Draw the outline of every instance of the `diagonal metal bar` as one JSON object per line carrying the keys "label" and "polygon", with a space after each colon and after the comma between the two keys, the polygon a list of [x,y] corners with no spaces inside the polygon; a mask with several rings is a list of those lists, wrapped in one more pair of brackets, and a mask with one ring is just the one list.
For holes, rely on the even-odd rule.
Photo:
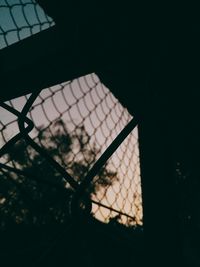
{"label": "diagonal metal bar", "polygon": [[40,91],[38,93],[38,91],[31,94],[31,95],[24,106],[22,110],[21,115],[18,120],[18,124],[20,132],[22,133],[23,137],[27,143],[31,146],[39,153],[61,174],[62,174],[63,178],[71,185],[73,189],[77,189],[78,188],[78,184],[70,174],[56,161],[42,148],[28,135],[25,129],[24,123],[25,121],[24,120],[26,116],[32,105],[36,99]]}
{"label": "diagonal metal bar", "polygon": [[85,177],[83,181],[80,185],[75,194],[76,195],[75,198],[81,198],[81,197],[84,193],[86,189],[90,184],[95,176],[97,175],[99,171],[104,165],[107,161],[117,149],[125,139],[138,124],[138,120],[137,118],[133,118],[126,126],[118,135],[110,145],[96,162],[92,168],[90,170]]}
{"label": "diagonal metal bar", "polygon": [[131,220],[135,221],[135,217],[131,216],[126,213],[120,211],[114,208],[108,206],[98,201],[92,200],[91,201],[91,202],[97,205],[107,209],[111,211],[115,212],[119,214],[127,217],[128,218],[133,219]]}

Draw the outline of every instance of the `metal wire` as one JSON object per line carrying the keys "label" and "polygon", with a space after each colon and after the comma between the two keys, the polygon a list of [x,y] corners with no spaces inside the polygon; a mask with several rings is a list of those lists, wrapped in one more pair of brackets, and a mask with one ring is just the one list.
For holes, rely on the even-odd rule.
{"label": "metal wire", "polygon": [[[142,203],[137,128],[133,129],[137,122],[102,83],[95,73],[39,91],[34,94],[21,97],[1,104],[0,109],[0,199],[0,230],[9,225],[44,225],[48,228],[55,224],[61,226],[39,241],[39,246],[32,244],[27,245],[28,250],[23,250],[25,254],[31,249],[34,253],[33,266],[37,266],[47,259],[65,238],[72,243],[83,243],[79,249],[82,259],[87,266],[93,266],[91,247],[88,243],[85,233],[80,223],[84,221],[84,216],[88,216],[96,221],[113,224],[119,223],[129,226],[135,226],[142,225]],[[2,0],[0,4],[0,49],[12,44],[54,25],[53,20],[47,16],[34,0]],[[80,200],[79,205],[84,206],[84,214],[80,214],[79,218],[71,216],[72,209],[70,205]],[[26,257],[22,257],[19,263],[26,262]],[[87,214],[86,209],[90,212],[92,208],[92,214]],[[5,264],[9,264],[7,258]]]}
{"label": "metal wire", "polygon": [[[121,166],[120,165],[119,161],[121,156],[126,157],[126,149],[131,151],[128,152],[130,157],[129,159],[131,164],[135,163],[130,160],[134,161],[136,160],[136,156],[132,155],[130,152],[136,152],[130,150],[130,142],[126,145],[128,146],[124,151],[118,152],[118,160],[116,155],[113,156],[113,160],[111,157],[110,169],[111,167],[113,171],[116,167],[117,163],[119,166],[118,168],[120,172],[121,171],[125,169],[125,166],[127,169],[127,173],[130,175],[134,175],[134,173],[132,173],[128,170],[129,166],[128,164],[127,167],[124,162]],[[47,158],[49,157],[48,152],[46,153],[43,149],[41,150],[39,145],[36,143],[38,138],[38,135],[42,132],[49,132],[53,138],[54,134],[52,126],[56,125],[52,123],[54,123],[60,119],[56,119],[55,122],[51,120],[48,120],[48,126],[46,125],[42,130],[40,127],[36,126],[38,128],[35,133],[34,136],[35,141],[32,140],[33,137],[29,138],[29,145],[30,143],[38,150],[39,147],[39,153],[40,153]],[[126,177],[121,177],[120,180],[120,184],[117,185],[117,187],[121,187],[122,193],[121,192],[115,193],[116,195],[116,199],[117,199],[121,198],[121,202],[120,204],[125,206],[127,201],[128,203],[128,199],[126,200],[126,196],[125,194],[122,200],[122,197],[123,191],[130,195],[130,188],[128,187],[125,188],[129,182],[130,184],[135,181],[131,181],[132,179],[127,182]],[[116,206],[114,202],[112,207],[109,202],[110,200],[110,193],[108,193],[108,196],[106,196],[106,192],[110,192],[111,188],[107,187],[104,192],[99,193],[99,197],[98,195],[99,200],[103,200],[104,203],[102,203],[105,207],[106,205],[108,210],[110,205],[110,208],[111,208],[117,207],[117,208],[114,209],[119,210],[119,212],[123,212],[123,214],[127,213],[127,216],[132,216],[133,212],[129,214],[129,212],[124,212],[123,209]],[[69,124],[74,128],[71,128],[71,133],[78,132],[80,131],[80,123],[76,124],[76,120],[72,117],[70,122],[69,120]],[[31,116],[33,120],[33,121],[37,121],[37,116],[35,117],[34,113],[39,107],[39,110],[42,106],[38,104],[41,102],[39,102],[32,106],[29,116]],[[73,167],[72,162],[78,162],[77,158],[78,156],[75,152],[76,151],[71,151],[71,162],[66,163],[64,159],[65,166],[66,164]],[[100,151],[101,147],[98,148],[98,152],[95,156],[95,158],[99,158],[97,157],[102,154],[106,147],[113,141],[114,137],[113,138],[111,137],[110,141],[103,145],[102,151]],[[63,117],[63,118],[69,115],[72,109],[76,108],[76,112],[78,111],[78,107],[75,107],[79,104],[76,103],[75,105],[71,105],[73,106],[63,114],[60,114],[60,118]],[[63,93],[73,87],[72,84],[77,82],[75,81],[63,87],[61,87],[62,93]],[[104,119],[101,122],[102,126],[101,124],[102,129],[99,130],[101,131],[109,130],[107,129],[108,123],[106,126],[106,120],[105,122]],[[48,113],[44,108],[46,100],[47,102],[49,98],[48,96],[47,99],[43,101],[42,108],[44,112],[46,118],[47,118],[49,114]],[[43,95],[45,91],[51,91],[53,97],[54,93],[54,89],[57,93],[61,90],[56,90],[59,89],[55,87],[43,91]],[[132,136],[132,141],[129,136],[129,141],[135,142],[134,143],[133,150],[137,144],[135,139],[136,139],[135,133],[133,133]],[[99,142],[99,133],[95,135],[97,136],[91,136],[91,139],[94,138],[95,142]],[[56,108],[58,108],[59,100],[58,98],[56,103],[55,99],[51,102],[51,104],[55,105]],[[13,105],[14,103],[21,102],[22,98],[10,101],[10,104]],[[126,119],[128,123],[129,119],[126,112],[122,109],[121,110],[122,114],[124,111],[125,118],[122,117],[122,119]],[[83,157],[84,159],[84,151],[79,150],[79,155],[79,157]],[[119,107],[122,108],[116,99],[116,112]],[[63,177],[66,176],[66,170],[61,167],[62,169],[62,173]],[[104,216],[105,216],[104,220],[108,221],[111,216],[112,218],[112,215],[107,217],[105,215],[105,210],[104,212]],[[92,152],[94,150],[93,146],[93,142],[90,144],[88,144]],[[107,95],[113,99],[114,101],[114,99],[110,92],[108,91],[107,91]],[[58,163],[52,159],[51,163],[54,165],[58,165]],[[97,196],[95,194],[93,197],[96,205],[97,200]],[[88,94],[85,95],[86,99],[90,94],[94,94],[88,90]],[[94,126],[93,129],[90,125],[90,127],[86,126],[88,127],[88,131],[94,130]],[[123,129],[123,125],[120,130],[119,128],[115,134],[117,136],[118,132]],[[86,116],[84,120],[87,126],[88,119]],[[43,144],[43,148],[48,149],[48,145]],[[86,173],[80,173],[80,176],[86,176],[87,177]],[[110,110],[108,110],[108,114],[107,115],[110,120],[110,114]],[[89,164],[88,169],[88,170],[94,165],[94,161],[91,166]],[[3,134],[6,132],[6,126],[5,129],[0,133]],[[112,195],[115,189],[114,184],[110,186],[113,186],[113,190]],[[88,80],[90,76],[83,78]],[[95,166],[96,171],[95,174],[100,166],[99,165],[97,169]],[[102,87],[106,92],[107,88]],[[124,120],[124,126],[126,126],[126,122]],[[115,127],[119,127],[116,122]],[[140,164],[137,160],[135,164]],[[114,214],[113,211],[111,213],[111,209],[110,210],[110,214]],[[51,110],[51,106],[49,106],[48,109]],[[91,111],[91,116],[93,115],[93,111]],[[57,155],[61,157],[65,157],[62,155]],[[136,179],[139,179],[138,173]],[[136,190],[136,188],[132,188],[131,190]],[[108,104],[112,106],[112,102]],[[45,118],[44,122],[47,123],[46,119]],[[112,133],[112,128],[110,131],[111,135]],[[90,179],[93,178],[94,174],[93,174]],[[135,214],[131,217],[135,218]],[[103,190],[103,186],[102,189],[100,188],[101,192]],[[89,117],[89,121],[91,120],[91,117]],[[77,134],[77,138],[79,138],[78,133]],[[138,186],[140,186],[139,181],[138,182]],[[80,104],[81,99],[78,101]],[[99,210],[101,210],[100,206],[99,205]],[[39,97],[41,97],[42,93],[41,93]],[[135,203],[131,203],[132,206]],[[96,182],[97,180],[99,178],[96,178]],[[132,186],[136,187],[134,184]],[[139,159],[137,154],[138,161]],[[120,124],[121,120],[119,120]],[[76,148],[74,147],[74,149],[78,149]],[[114,171],[115,172],[117,173],[117,171]],[[102,102],[105,103],[105,101]],[[98,107],[99,106],[95,107],[98,108]],[[108,139],[108,137],[105,138]],[[134,166],[131,167],[134,168]],[[125,180],[125,182],[122,181]],[[13,123],[15,122],[14,120]],[[133,157],[132,159],[130,158]],[[77,186],[76,182],[75,183]],[[141,201],[140,204],[141,206]],[[130,209],[131,211],[131,206]],[[102,210],[104,209],[103,207]]]}
{"label": "metal wire", "polygon": [[[140,167],[137,130],[136,126],[137,122],[117,100],[108,89],[104,86],[96,75],[92,74],[45,89],[30,96],[26,96],[1,104],[0,115],[0,177],[0,229],[13,220],[15,224],[37,223],[42,224],[49,219],[54,222],[67,223],[65,230],[70,232],[72,226],[68,210],[70,203],[77,202],[86,195],[85,201],[92,201],[92,217],[101,221],[112,224],[120,223],[129,226],[135,226],[142,225],[142,201],[140,175]],[[54,21],[46,15],[39,5],[33,0],[0,0],[0,50],[23,39],[55,25]],[[194,211],[191,207],[194,202],[198,202],[192,189],[196,187],[194,178],[193,185],[188,186],[188,178],[179,164],[176,170],[182,185],[181,205],[183,221],[183,228],[190,229],[192,221],[190,216],[196,216]],[[63,229],[55,234],[55,240],[46,244],[41,254],[34,263],[35,267],[44,258],[48,256],[66,234]],[[77,236],[76,245],[80,240],[79,235],[84,236],[84,231],[77,226],[75,230]],[[83,244],[82,255],[90,253],[88,247]],[[194,236],[200,230],[196,228],[193,234]],[[47,197],[41,198],[39,194],[43,194]],[[75,33],[74,40],[79,41]],[[49,200],[56,195],[53,199],[54,204]],[[84,202],[78,204],[91,205]],[[43,199],[46,204],[42,205]],[[86,37],[90,37],[89,32]],[[85,241],[85,236],[81,239]]]}
{"label": "metal wire", "polygon": [[32,0],[16,0],[12,1],[8,0],[2,0],[0,3],[0,49],[12,44],[39,32],[48,28],[55,24],[51,18],[47,16],[44,12],[36,2]]}
{"label": "metal wire", "polygon": [[[43,90],[38,96],[28,112],[28,117],[33,121],[35,128],[30,134],[29,140],[36,150],[46,158],[50,158],[48,145],[53,141],[59,146],[56,135],[58,131],[64,132],[73,139],[74,145],[70,146],[71,150],[67,155],[62,154],[62,149],[58,149],[51,162],[55,166],[56,164],[64,177],[68,171],[69,175],[66,179],[70,180],[69,177],[74,176],[76,180],[74,186],[71,178],[71,186],[74,187],[79,183],[79,179],[83,180],[93,169],[97,160],[116,137],[132,118],[107,88],[103,86],[96,75],[92,74],[87,76]],[[118,214],[121,214],[120,221],[125,224],[142,224],[142,204],[137,129],[129,135],[106,164],[106,169],[104,169],[104,180],[101,181],[101,175],[97,174],[94,179],[92,176],[89,180],[93,180],[93,190],[95,186],[95,191],[92,195],[93,204],[92,211],[95,217],[102,221],[107,222]],[[53,26],[54,22],[48,17],[44,13],[38,5],[34,1],[28,0],[16,0],[12,1],[3,1],[0,6],[0,12],[5,13],[0,22],[0,48],[4,48],[12,43],[19,41],[47,27]],[[17,130],[17,119],[4,109],[10,110],[4,106],[0,114],[5,118],[1,120],[1,139],[2,146],[9,142],[12,146],[11,150],[15,149],[14,145],[22,136],[22,132],[16,134]],[[15,109],[20,113],[28,98],[29,97],[25,96],[18,99],[10,101],[6,104]],[[9,160],[3,157],[2,162],[14,167],[20,167],[16,160]],[[26,150],[31,163],[31,152],[28,146]],[[39,139],[43,135],[47,135],[47,141]],[[4,148],[3,155],[10,149],[6,146]],[[80,167],[80,161],[82,164],[78,174],[76,174],[78,166]],[[28,29],[25,34],[20,34],[24,29]],[[21,124],[25,118],[22,115]],[[5,14],[8,14],[7,19]],[[12,138],[13,141],[8,141]]]}
{"label": "metal wire", "polygon": [[[0,151],[0,157],[1,157],[9,150],[9,146],[10,147],[16,143],[19,140],[23,137],[23,133],[21,132],[17,134],[2,147]],[[4,103],[1,103],[1,107],[2,107],[7,110],[11,112],[17,116],[21,116],[21,112],[20,114],[19,112],[8,105]],[[24,129],[24,132],[27,133],[31,131],[34,127],[34,126],[31,120],[26,117],[24,119],[24,123],[27,123],[28,125],[28,127]]]}

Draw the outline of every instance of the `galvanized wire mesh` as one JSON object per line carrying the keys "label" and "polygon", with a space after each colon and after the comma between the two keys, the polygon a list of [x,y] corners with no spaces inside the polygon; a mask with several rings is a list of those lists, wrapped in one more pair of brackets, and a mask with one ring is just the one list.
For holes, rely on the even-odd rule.
{"label": "galvanized wire mesh", "polygon": [[[53,155],[54,159],[66,169],[77,180],[81,179],[85,174],[93,165],[98,158],[130,120],[131,116],[128,112],[118,101],[107,88],[103,85],[95,74],[91,74],[84,77],[49,88],[43,90],[39,95],[29,111],[28,116],[33,122],[35,126],[30,135],[35,141],[49,153]],[[125,140],[109,160],[104,169],[100,170],[91,187],[88,192],[92,198],[92,212],[96,218],[105,222],[112,220],[114,218],[122,223],[129,225],[142,224],[142,205],[137,128]],[[23,0],[16,0],[8,1],[5,0],[0,2],[0,19],[0,49],[10,44],[18,41],[54,24],[52,20],[46,16],[39,6],[33,1]],[[1,162],[13,167],[23,169],[24,160],[26,160],[26,164],[33,165],[35,169],[40,169],[35,162],[37,155],[30,148],[21,143],[17,148],[16,144],[10,151],[8,156],[1,158]],[[17,117],[2,107],[0,111],[1,121],[1,127],[0,131],[1,137],[1,147],[18,132]],[[20,111],[26,103],[28,96],[24,96],[8,102],[8,105]],[[1,210],[8,203],[6,197],[2,192],[0,196]],[[58,174],[54,173],[55,182],[61,178]],[[18,215],[15,217],[20,221],[23,217]],[[42,162],[39,158],[37,162]],[[48,182],[47,177],[44,182]],[[64,185],[69,188],[69,184]],[[24,159],[19,160],[20,156]],[[3,174],[5,178],[5,170]]]}

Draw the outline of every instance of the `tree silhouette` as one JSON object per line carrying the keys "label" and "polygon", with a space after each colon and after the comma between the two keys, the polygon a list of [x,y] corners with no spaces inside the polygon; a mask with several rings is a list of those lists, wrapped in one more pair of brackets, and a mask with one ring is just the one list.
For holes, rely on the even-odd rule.
{"label": "tree silhouette", "polygon": [[[24,172],[20,175],[10,171],[1,170],[0,175],[0,206],[1,228],[11,224],[41,225],[59,223],[65,223],[69,218],[69,205],[73,192],[71,186],[53,166],[51,166],[45,158],[38,153],[23,140],[19,140],[6,156],[6,160],[13,163],[16,167]],[[90,137],[84,127],[80,126],[71,132],[67,129],[66,125],[62,119],[60,119],[44,130],[40,129],[35,141],[45,148],[49,155],[67,170],[76,181],[81,181],[99,155],[100,151],[95,144],[91,142]],[[117,173],[111,170],[106,163],[97,176],[88,188],[86,193],[90,196],[94,195],[100,190],[104,190],[114,182],[117,178]]]}

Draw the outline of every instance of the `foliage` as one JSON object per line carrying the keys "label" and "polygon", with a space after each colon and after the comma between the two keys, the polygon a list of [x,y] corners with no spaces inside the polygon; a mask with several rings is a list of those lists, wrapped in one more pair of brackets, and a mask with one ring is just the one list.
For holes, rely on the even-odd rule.
{"label": "foliage", "polygon": [[[23,171],[24,175],[19,175],[13,172],[3,171],[0,172],[0,205],[1,227],[11,224],[28,224],[41,225],[55,223],[64,223],[68,220],[69,214],[69,205],[73,191],[69,183],[63,178],[61,174],[50,165],[47,160],[34,150],[33,148],[26,144],[24,140],[20,140],[7,154],[7,161],[15,165],[15,167]],[[82,181],[85,175],[96,160],[100,152],[94,143],[91,142],[90,137],[83,126],[78,127],[74,132],[69,132],[64,122],[60,119],[44,130],[40,129],[35,141],[45,148],[49,155],[57,161],[61,166],[65,168],[76,181]],[[109,169],[108,163],[100,170],[99,174],[91,184],[86,193],[90,196],[97,193],[100,190],[104,190],[114,182],[117,178],[117,174]]]}

